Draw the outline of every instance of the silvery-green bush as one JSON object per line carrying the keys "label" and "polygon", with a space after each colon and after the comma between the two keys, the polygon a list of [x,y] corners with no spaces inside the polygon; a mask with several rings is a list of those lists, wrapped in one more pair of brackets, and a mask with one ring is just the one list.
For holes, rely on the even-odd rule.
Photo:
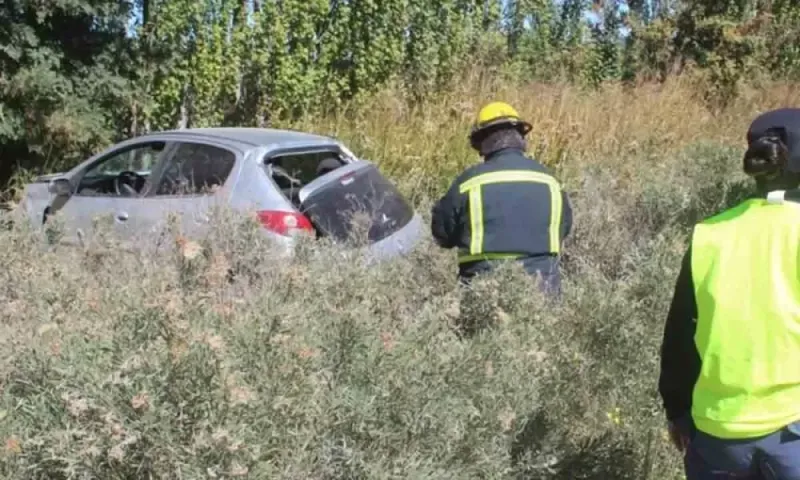
{"label": "silvery-green bush", "polygon": [[359,257],[330,245],[306,242],[292,260],[281,259],[250,219],[221,211],[208,237],[188,240],[173,228],[158,253],[121,251],[102,227],[82,248],[59,246],[57,220],[45,236],[18,220],[0,232],[0,437],[3,441],[0,476],[11,479],[266,478],[309,479],[453,478],[682,479],[679,458],[667,442],[657,390],[658,353],[667,305],[692,222],[738,199],[745,189],[735,175],[731,151],[705,146],[685,152],[681,161],[642,171],[641,178],[621,180],[609,168],[561,173],[574,201],[575,228],[565,250],[563,299],[557,303],[546,302],[530,279],[512,265],[476,282],[473,293],[483,300],[471,311],[484,327],[477,335],[461,339],[454,331],[461,310],[453,254],[436,248],[428,238],[410,257],[370,267]]}

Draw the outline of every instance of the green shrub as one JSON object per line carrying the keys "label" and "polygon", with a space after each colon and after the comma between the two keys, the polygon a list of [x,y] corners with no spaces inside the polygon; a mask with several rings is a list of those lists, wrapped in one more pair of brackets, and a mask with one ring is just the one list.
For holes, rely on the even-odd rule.
{"label": "green shrub", "polygon": [[252,224],[223,211],[208,238],[195,239],[203,254],[190,254],[188,242],[173,231],[174,244],[155,254],[117,251],[113,236],[100,234],[81,250],[49,243],[19,221],[1,232],[0,330],[0,437],[4,442],[0,473],[5,478],[65,479],[70,478],[484,478],[659,479],[682,478],[677,454],[668,445],[657,391],[658,354],[664,318],[691,222],[736,199],[736,151],[707,145],[678,152],[668,161],[620,182],[606,162],[565,173],[577,217],[565,260],[564,299],[553,306],[544,301],[528,278],[512,266],[478,282],[486,329],[475,337],[460,341],[451,328],[460,311],[454,257],[426,242],[410,257],[367,268],[358,258],[327,245],[310,248],[293,261],[280,261]]}

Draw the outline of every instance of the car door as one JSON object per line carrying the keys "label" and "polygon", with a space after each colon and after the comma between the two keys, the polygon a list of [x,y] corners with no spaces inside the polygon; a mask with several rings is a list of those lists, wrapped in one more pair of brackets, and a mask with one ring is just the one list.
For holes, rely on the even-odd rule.
{"label": "car door", "polygon": [[136,142],[126,142],[104,154],[99,158],[71,173],[69,177],[72,188],[70,195],[54,197],[49,209],[49,213],[58,215],[63,223],[63,242],[73,244],[88,240],[96,231],[96,222],[107,222],[111,230],[124,236],[134,226],[129,224],[131,220],[130,212],[135,210],[142,195],[149,187],[151,174],[165,158],[169,151],[170,144],[166,140],[144,140]]}
{"label": "car door", "polygon": [[380,242],[398,232],[405,227],[414,219],[415,213],[413,208],[392,182],[385,177],[373,163],[360,160],[325,173],[306,185],[299,191],[298,198],[301,212],[307,215],[320,233],[337,241],[346,242],[353,241],[363,244],[372,244]]}
{"label": "car door", "polygon": [[211,211],[214,207],[225,205],[230,191],[230,186],[237,161],[243,157],[243,152],[229,146],[202,139],[183,140],[176,140],[169,156],[156,176],[150,189],[141,200],[147,206],[139,215],[139,222],[148,226],[140,233],[145,233],[148,238],[163,238],[162,234],[168,226],[170,216],[174,216],[183,235],[194,238],[202,236],[208,231]]}

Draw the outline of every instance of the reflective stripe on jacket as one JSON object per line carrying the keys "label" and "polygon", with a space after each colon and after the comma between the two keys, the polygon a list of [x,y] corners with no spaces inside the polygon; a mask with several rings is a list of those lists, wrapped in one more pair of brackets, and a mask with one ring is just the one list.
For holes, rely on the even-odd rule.
{"label": "reflective stripe on jacket", "polygon": [[432,211],[432,233],[438,244],[445,248],[457,248],[459,252],[459,263],[463,265],[480,261],[558,255],[561,250],[561,243],[571,230],[572,218],[571,206],[559,183],[542,164],[525,156],[522,151],[509,148],[493,153],[485,161],[466,170],[453,182],[445,196],[437,202]]}

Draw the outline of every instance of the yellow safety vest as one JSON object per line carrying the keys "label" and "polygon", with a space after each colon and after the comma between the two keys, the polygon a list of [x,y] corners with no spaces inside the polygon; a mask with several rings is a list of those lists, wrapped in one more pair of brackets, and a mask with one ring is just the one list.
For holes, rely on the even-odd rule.
{"label": "yellow safety vest", "polygon": [[720,438],[733,439],[752,438],[772,433],[800,419],[800,203],[769,204],[766,199],[752,199],[696,225],[692,239],[691,266],[698,315],[694,340],[702,361],[700,374],[693,391],[692,416],[698,430]]}

